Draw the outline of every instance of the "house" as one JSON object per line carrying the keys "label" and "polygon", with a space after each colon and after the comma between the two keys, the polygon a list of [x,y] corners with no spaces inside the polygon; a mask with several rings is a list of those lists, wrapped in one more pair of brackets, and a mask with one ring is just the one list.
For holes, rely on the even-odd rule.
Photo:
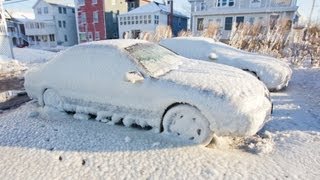
{"label": "house", "polygon": [[70,46],[74,45],[78,43],[76,25],[74,4],[68,2],[70,1],[54,0],[38,0],[33,7],[35,18],[34,20],[26,20],[24,23],[26,36],[28,37],[28,41],[30,45],[38,45],[44,47],[55,47],[58,45],[66,46]]}
{"label": "house", "polygon": [[31,19],[29,19],[21,13],[13,12],[7,12],[7,14],[8,14],[6,19],[7,23],[8,34],[14,46],[24,46],[29,45],[28,40],[28,38],[25,33],[25,29],[24,22],[29,20]]}
{"label": "house", "polygon": [[119,38],[118,21],[118,14],[126,12],[149,2],[149,0],[75,0],[76,6],[76,10],[78,34],[79,42],[81,43],[91,41],[110,39],[115,39]]}
{"label": "house", "polygon": [[[169,25],[170,5],[156,2],[152,2],[146,5],[145,5],[123,14],[119,14],[119,32],[122,38],[124,38],[126,33],[129,33],[131,38],[137,38],[141,32],[154,32],[159,25]],[[187,30],[188,17],[179,12],[173,11],[173,17],[172,30],[174,35],[176,35],[182,30]]]}
{"label": "house", "polygon": [[194,34],[200,33],[207,28],[209,23],[215,23],[220,25],[221,31],[222,39],[229,39],[231,31],[234,23],[238,23],[237,24],[246,22],[251,24],[259,22],[267,26],[272,28],[279,19],[287,19],[294,22],[296,17],[297,5],[297,0],[188,0],[191,4],[191,28]]}

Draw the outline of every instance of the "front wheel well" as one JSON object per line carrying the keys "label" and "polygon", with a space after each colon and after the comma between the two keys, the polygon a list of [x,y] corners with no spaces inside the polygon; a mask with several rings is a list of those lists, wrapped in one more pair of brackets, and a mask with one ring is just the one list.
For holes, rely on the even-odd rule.
{"label": "front wheel well", "polygon": [[260,78],[256,72],[254,71],[248,70],[250,69],[242,69],[242,70],[251,74],[260,80]]}
{"label": "front wheel well", "polygon": [[188,105],[196,108],[196,107],[188,103],[184,102],[176,102],[172,104],[167,107],[163,113],[161,118],[160,127],[160,132],[163,132],[164,129],[163,124],[163,119],[166,114],[171,108],[181,105]]}

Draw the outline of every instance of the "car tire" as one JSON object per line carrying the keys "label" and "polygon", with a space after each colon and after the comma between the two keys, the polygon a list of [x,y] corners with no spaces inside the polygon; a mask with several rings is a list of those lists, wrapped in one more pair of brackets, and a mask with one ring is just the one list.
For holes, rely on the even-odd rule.
{"label": "car tire", "polygon": [[164,116],[162,122],[164,132],[169,134],[173,134],[185,139],[191,140],[195,144],[207,145],[211,142],[214,133],[210,129],[210,125],[207,119],[197,108],[190,105],[184,104],[179,105],[175,106],[168,110]]}
{"label": "car tire", "polygon": [[63,103],[62,99],[55,90],[51,89],[48,89],[44,91],[43,95],[43,99],[44,107],[54,108],[55,109],[61,111],[63,111]]}

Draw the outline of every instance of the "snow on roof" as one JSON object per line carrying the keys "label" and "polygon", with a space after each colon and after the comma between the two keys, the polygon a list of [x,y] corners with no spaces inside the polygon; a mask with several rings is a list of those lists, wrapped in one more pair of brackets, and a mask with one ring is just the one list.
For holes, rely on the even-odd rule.
{"label": "snow on roof", "polygon": [[31,20],[35,19],[34,13],[20,12],[12,11],[8,13],[14,18],[21,21]]}
{"label": "snow on roof", "polygon": [[53,5],[60,5],[62,6],[73,7],[74,9],[75,5],[73,0],[39,0],[34,4],[33,8],[35,8],[36,5],[41,1],[43,1]]}
{"label": "snow on roof", "polygon": [[[147,4],[139,7],[130,11],[126,13],[121,14],[124,15],[139,14],[146,13],[152,13],[160,11],[167,13],[170,13],[170,8],[166,5],[159,3],[155,2],[151,2]],[[174,10],[174,15],[183,17],[187,18],[187,16],[186,16],[180,12]]]}

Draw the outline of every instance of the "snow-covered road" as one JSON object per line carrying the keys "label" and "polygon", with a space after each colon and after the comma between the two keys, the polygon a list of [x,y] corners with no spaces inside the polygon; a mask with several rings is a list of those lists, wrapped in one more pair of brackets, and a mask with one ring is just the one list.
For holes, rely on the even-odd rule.
{"label": "snow-covered road", "polygon": [[[271,139],[265,146],[272,148],[272,152],[257,154],[234,148],[208,148],[195,146],[181,142],[174,138],[144,130],[115,125],[111,126],[100,122],[75,120],[69,115],[39,110],[34,103],[27,104],[15,110],[7,111],[0,114],[0,179],[98,179],[103,177],[107,179],[123,179],[128,178],[133,179],[206,179],[210,178],[223,179],[317,179],[320,175],[320,69],[298,69],[294,71],[292,82],[286,91],[272,94],[274,105],[274,113],[272,119],[261,132],[268,131]],[[40,112],[40,116],[36,116],[36,112]]]}

